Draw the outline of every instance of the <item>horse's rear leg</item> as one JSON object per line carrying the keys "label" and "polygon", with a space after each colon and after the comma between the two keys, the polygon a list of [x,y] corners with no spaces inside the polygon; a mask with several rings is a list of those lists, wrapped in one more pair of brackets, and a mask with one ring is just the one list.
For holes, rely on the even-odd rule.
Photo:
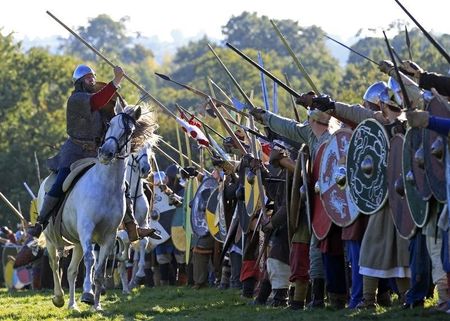
{"label": "horse's rear leg", "polygon": [[116,236],[114,233],[112,236],[107,238],[101,246],[100,244],[100,249],[98,257],[98,261],[95,269],[94,276],[95,291],[94,308],[96,311],[102,310],[100,302],[101,290],[104,286],[104,278],[107,258],[112,251]]}
{"label": "horse's rear leg", "polygon": [[69,309],[78,310],[78,307],[75,300],[75,289],[76,279],[78,272],[79,265],[83,257],[83,251],[82,247],[78,243],[74,248],[72,252],[72,256],[70,264],[68,268],[67,275],[69,287],[69,300],[68,307]]}
{"label": "horse's rear leg", "polygon": [[54,285],[54,296],[52,299],[53,304],[57,307],[61,307],[64,306],[64,292],[61,285],[61,275],[59,269],[59,256],[56,249],[54,245],[47,241],[47,249],[49,257],[49,261],[51,269],[52,269]]}

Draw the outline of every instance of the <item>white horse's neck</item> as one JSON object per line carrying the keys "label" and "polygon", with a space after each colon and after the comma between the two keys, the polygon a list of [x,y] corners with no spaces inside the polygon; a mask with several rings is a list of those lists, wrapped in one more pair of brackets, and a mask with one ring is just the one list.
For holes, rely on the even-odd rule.
{"label": "white horse's neck", "polygon": [[123,187],[125,180],[125,172],[128,160],[127,158],[123,159],[116,159],[111,163],[107,165],[102,164],[98,163],[96,167],[95,183],[101,186],[106,190],[111,191],[119,190],[117,186]]}

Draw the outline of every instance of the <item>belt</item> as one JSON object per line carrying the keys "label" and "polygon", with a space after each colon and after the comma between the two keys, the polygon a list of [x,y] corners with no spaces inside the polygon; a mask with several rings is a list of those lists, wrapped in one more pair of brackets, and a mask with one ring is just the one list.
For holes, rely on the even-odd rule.
{"label": "belt", "polygon": [[96,151],[98,147],[98,145],[96,141],[90,140],[81,140],[70,137],[70,140],[75,144],[82,147],[84,151]]}

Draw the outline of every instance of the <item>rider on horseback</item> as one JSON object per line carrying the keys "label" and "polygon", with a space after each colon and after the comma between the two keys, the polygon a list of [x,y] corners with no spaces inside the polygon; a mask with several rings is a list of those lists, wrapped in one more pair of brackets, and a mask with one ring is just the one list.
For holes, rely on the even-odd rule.
{"label": "rider on horseback", "polygon": [[[51,160],[58,162],[53,167],[57,169],[57,177],[52,187],[46,194],[35,226],[28,230],[29,236],[27,244],[35,238],[39,237],[59,203],[64,194],[62,187],[64,181],[70,173],[70,165],[79,159],[97,156],[97,150],[100,145],[106,129],[105,125],[114,114],[105,110],[105,106],[116,96],[116,92],[124,76],[122,68],[118,66],[114,67],[114,79],[105,86],[99,90],[97,85],[95,71],[87,65],[78,65],[74,71],[72,79],[74,84],[74,89],[67,102],[66,121],[68,137],[57,156]],[[154,229],[146,229],[138,227],[132,209],[131,200],[127,194],[126,214],[123,221],[131,242],[140,238],[154,235]],[[37,258],[28,246],[24,246],[16,259],[16,266],[21,266],[27,264]]]}

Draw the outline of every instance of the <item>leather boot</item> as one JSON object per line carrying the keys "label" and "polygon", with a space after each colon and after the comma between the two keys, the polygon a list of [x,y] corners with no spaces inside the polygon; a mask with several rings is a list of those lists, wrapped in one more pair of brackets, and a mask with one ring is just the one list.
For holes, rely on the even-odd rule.
{"label": "leather boot", "polygon": [[59,201],[59,198],[46,194],[36,223],[33,227],[30,227],[27,231],[28,235],[26,240],[23,246],[17,255],[15,259],[14,268],[16,268],[27,265],[41,257],[43,253],[43,249],[38,248],[37,249],[35,245],[31,246],[40,235],[47,225],[50,218]]}
{"label": "leather boot", "polygon": [[130,242],[133,242],[145,237],[150,237],[157,240],[161,239],[161,237],[154,228],[142,228],[138,226],[134,215],[131,198],[126,196],[126,210],[123,222],[129,238]]}
{"label": "leather boot", "polygon": [[58,203],[60,199],[59,197],[55,197],[48,194],[47,193],[44,197],[43,203],[36,223],[34,226],[29,228],[27,232],[30,236],[38,238],[42,232],[46,227],[50,218]]}
{"label": "leather boot", "polygon": [[260,288],[257,296],[256,296],[255,300],[250,303],[252,305],[265,305],[269,296],[270,296],[272,289],[270,281],[267,279],[263,279],[261,282]]}
{"label": "leather boot", "polygon": [[330,308],[337,310],[340,310],[345,308],[347,300],[347,296],[346,294],[336,293],[329,293],[328,295],[330,302]]}
{"label": "leather boot", "polygon": [[325,286],[325,282],[323,278],[316,278],[318,279],[313,279],[312,284],[312,301],[308,304],[308,308],[314,309],[315,308],[323,308],[325,307],[324,300]]}
{"label": "leather boot", "polygon": [[295,283],[295,289],[293,297],[293,299],[290,305],[290,309],[295,310],[303,310],[305,305],[305,300],[306,298],[309,285],[309,282],[300,280],[296,280]]}
{"label": "leather boot", "polygon": [[287,305],[288,288],[284,289],[277,289],[273,290],[274,293],[273,300],[270,305],[270,306],[275,307],[286,307]]}
{"label": "leather boot", "polygon": [[376,308],[375,298],[376,294],[376,291],[378,287],[378,279],[373,277],[363,276],[363,301],[358,304],[356,308],[361,309],[372,309]]}

